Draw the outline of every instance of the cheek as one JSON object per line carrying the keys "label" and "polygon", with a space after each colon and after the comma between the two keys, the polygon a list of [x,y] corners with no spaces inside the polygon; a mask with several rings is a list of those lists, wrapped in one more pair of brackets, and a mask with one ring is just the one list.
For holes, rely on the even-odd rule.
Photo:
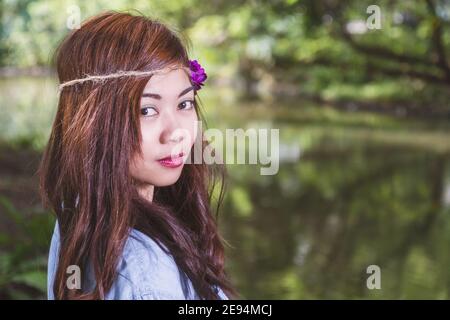
{"label": "cheek", "polygon": [[158,134],[155,128],[144,121],[141,121],[141,148],[142,156],[134,158],[130,165],[130,173],[134,178],[139,180],[148,182],[149,178],[152,176],[156,166],[155,161],[158,155],[157,152],[157,146],[159,145]]}
{"label": "cheek", "polygon": [[157,149],[156,149],[159,144],[159,135],[156,127],[148,124],[141,120],[141,148],[144,159],[154,159],[157,155]]}

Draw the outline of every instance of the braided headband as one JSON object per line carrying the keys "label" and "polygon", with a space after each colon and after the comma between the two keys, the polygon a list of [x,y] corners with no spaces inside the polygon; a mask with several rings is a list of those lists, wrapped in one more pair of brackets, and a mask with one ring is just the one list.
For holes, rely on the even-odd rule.
{"label": "braided headband", "polygon": [[[59,91],[62,91],[66,87],[90,81],[95,82],[102,82],[106,80],[110,79],[133,76],[137,77],[141,76],[145,76],[159,74],[167,73],[181,67],[171,67],[167,68],[148,71],[119,71],[111,74],[103,75],[86,75],[85,77],[72,80],[64,82],[59,85]],[[189,68],[191,80],[194,85],[196,90],[200,90],[203,85],[207,77],[205,71],[198,62],[197,60],[189,60]]]}

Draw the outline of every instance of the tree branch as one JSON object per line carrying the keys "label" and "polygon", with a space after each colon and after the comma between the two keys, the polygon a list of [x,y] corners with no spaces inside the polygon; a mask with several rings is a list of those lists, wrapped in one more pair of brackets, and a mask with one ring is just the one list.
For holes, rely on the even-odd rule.
{"label": "tree branch", "polygon": [[371,45],[371,46],[364,44],[358,43],[342,26],[341,31],[342,38],[354,49],[366,55],[375,57],[397,61],[403,63],[415,64],[415,65],[419,64],[428,67],[435,64],[432,61],[419,57],[397,53],[383,47]]}
{"label": "tree branch", "polygon": [[446,52],[445,47],[442,40],[443,30],[442,28],[443,24],[442,20],[439,17],[436,12],[436,9],[434,5],[432,0],[425,0],[427,4],[428,11],[429,11],[433,19],[433,24],[432,39],[431,37],[432,42],[431,44],[433,48],[437,55],[437,61],[436,63],[444,73],[447,80],[450,81],[450,68],[446,56]]}
{"label": "tree branch", "polygon": [[[444,85],[450,84],[450,81],[433,73],[429,72],[417,71],[408,66],[400,66],[396,68],[386,67],[366,61],[365,68],[376,74],[398,77],[408,77],[418,79],[437,84]],[[310,61],[304,61],[283,57],[276,57],[273,67],[285,70],[291,69],[293,65],[306,67],[321,66],[325,66],[337,69],[351,70],[355,68],[354,64],[343,63],[338,61],[333,61],[322,56]]]}

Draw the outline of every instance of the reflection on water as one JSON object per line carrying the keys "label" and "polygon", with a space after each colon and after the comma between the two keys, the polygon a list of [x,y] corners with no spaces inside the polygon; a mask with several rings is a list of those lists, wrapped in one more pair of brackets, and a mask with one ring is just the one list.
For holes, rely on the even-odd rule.
{"label": "reflection on water", "polygon": [[[439,298],[448,297],[450,221],[449,210],[443,202],[443,191],[450,186],[444,179],[445,172],[449,167],[449,156],[427,154],[420,150],[379,145],[354,146],[335,150],[320,150],[320,141],[318,147],[311,150],[296,164],[282,166],[277,176],[260,178],[242,168],[238,175],[233,175],[233,190],[228,198],[223,221],[227,236],[234,248],[228,251],[233,258],[230,266],[245,296],[255,298]],[[380,266],[382,274],[382,290],[369,291],[366,287],[366,268],[373,264]]]}
{"label": "reflection on water", "polygon": [[[280,129],[280,140],[282,155],[278,175],[261,177],[258,165],[228,165],[229,187],[220,218],[220,226],[231,247],[227,249],[229,270],[243,298],[296,299],[333,298],[450,298],[450,143],[448,137],[450,130],[446,123],[426,124],[411,120],[398,120],[369,114],[340,112],[320,106],[313,106],[302,103],[240,103],[230,98],[230,92],[205,90],[201,94],[210,127],[227,128],[246,128],[260,126]],[[48,134],[56,102],[56,87],[50,79],[12,79],[0,82],[1,104],[0,132],[3,140],[13,141],[25,137],[37,137],[34,143],[41,148]],[[368,265],[378,265],[381,269],[381,290],[369,290],[366,286]]]}

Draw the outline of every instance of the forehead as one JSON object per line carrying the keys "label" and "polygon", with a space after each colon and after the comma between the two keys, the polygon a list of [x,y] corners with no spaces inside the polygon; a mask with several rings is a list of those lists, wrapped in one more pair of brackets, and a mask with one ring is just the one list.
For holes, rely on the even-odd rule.
{"label": "forehead", "polygon": [[157,93],[163,95],[166,93],[168,94],[170,93],[177,94],[191,85],[190,79],[187,70],[180,68],[181,69],[170,70],[161,74],[156,74],[151,77],[147,83],[144,89],[144,93]]}

